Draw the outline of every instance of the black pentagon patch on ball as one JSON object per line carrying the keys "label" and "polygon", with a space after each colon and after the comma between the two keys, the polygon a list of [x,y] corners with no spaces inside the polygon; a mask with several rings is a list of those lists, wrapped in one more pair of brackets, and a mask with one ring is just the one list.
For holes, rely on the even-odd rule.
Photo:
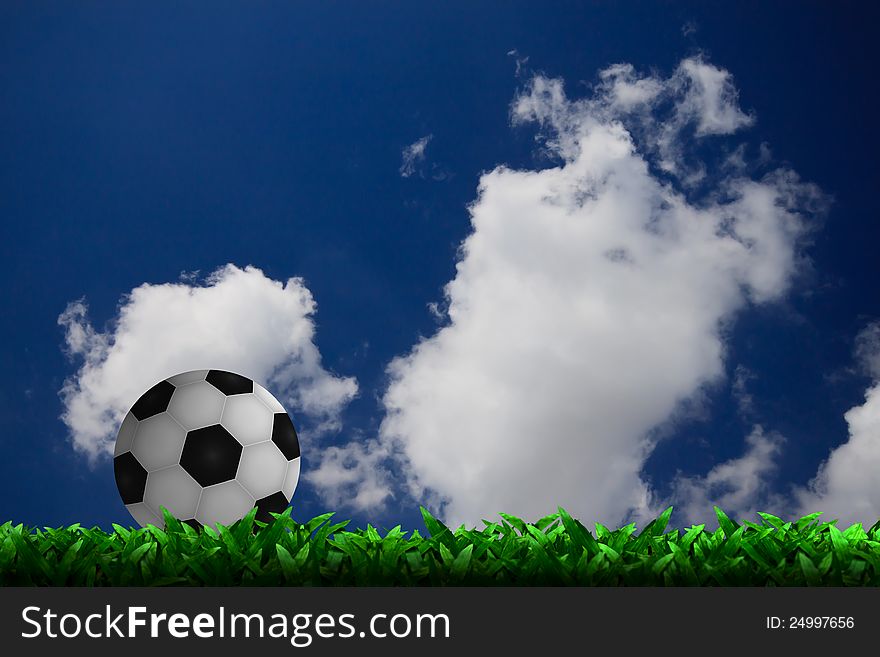
{"label": "black pentagon patch on ball", "polygon": [[148,418],[163,412],[167,409],[175,388],[169,381],[162,381],[151,388],[140,397],[131,409],[131,412],[137,420],[142,421]]}
{"label": "black pentagon patch on ball", "polygon": [[237,374],[220,370],[210,370],[205,380],[226,395],[233,395],[249,393],[253,393],[253,381],[247,378]]}
{"label": "black pentagon patch on ball", "polygon": [[259,500],[256,503],[257,512],[254,518],[262,522],[269,523],[275,519],[269,513],[281,513],[287,508],[289,501],[282,492],[277,492]]}
{"label": "black pentagon patch on ball", "polygon": [[142,502],[146,486],[147,472],[130,451],[114,458],[114,472],[116,484],[124,504],[128,505]]}
{"label": "black pentagon patch on ball", "polygon": [[287,413],[274,413],[272,440],[289,461],[300,456],[300,450],[298,442],[298,438],[292,421]]}
{"label": "black pentagon patch on ball", "polygon": [[200,522],[193,518],[191,519],[183,520],[182,523],[188,525],[198,532],[204,527]]}
{"label": "black pentagon patch on ball", "polygon": [[187,434],[179,464],[203,487],[221,483],[235,478],[243,447],[225,428],[218,424],[191,431]]}

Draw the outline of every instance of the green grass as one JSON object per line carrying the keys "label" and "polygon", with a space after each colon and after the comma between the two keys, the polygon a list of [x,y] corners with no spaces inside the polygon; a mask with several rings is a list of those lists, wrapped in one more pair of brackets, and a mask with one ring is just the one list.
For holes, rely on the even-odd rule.
{"label": "green grass", "polygon": [[841,532],[833,522],[819,522],[817,512],[790,523],[762,512],[762,523],[736,523],[716,507],[719,529],[711,533],[702,525],[666,532],[671,507],[637,534],[634,523],[613,531],[597,523],[593,533],[563,510],[530,524],[507,514],[479,531],[462,528],[452,531],[422,509],[429,536],[401,531],[399,525],[382,535],[374,527],[347,532],[348,521],[333,524],[329,513],[300,524],[287,511],[267,526],[255,522],[252,514],[228,528],[196,530],[166,515],[167,528],[127,529],[114,524],[114,533],[74,525],[66,528],[34,530],[8,522],[0,527],[0,585],[98,586],[185,585],[338,585],[427,586],[457,585],[740,586],[880,586],[880,521],[867,532],[858,523]]}

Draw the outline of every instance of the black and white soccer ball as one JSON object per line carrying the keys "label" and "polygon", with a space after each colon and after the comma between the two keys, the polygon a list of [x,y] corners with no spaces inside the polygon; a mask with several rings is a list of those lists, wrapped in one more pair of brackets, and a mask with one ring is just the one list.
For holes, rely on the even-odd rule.
{"label": "black and white soccer ball", "polygon": [[114,454],[114,470],[117,486],[126,508],[140,525],[165,526],[160,510],[165,507],[173,516],[194,526],[232,524],[256,507],[258,520],[271,521],[270,512],[280,513],[289,505],[299,478],[300,450],[297,435],[290,416],[272,394],[249,378],[223,370],[199,370],[178,374],[155,385],[141,396],[126,415],[117,436]]}

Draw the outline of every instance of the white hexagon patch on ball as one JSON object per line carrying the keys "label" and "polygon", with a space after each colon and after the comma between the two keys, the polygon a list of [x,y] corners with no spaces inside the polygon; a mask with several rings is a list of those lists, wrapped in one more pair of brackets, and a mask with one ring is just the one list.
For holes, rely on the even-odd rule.
{"label": "white hexagon patch on ball", "polygon": [[140,397],[125,417],[118,432],[114,454],[114,470],[117,486],[124,503],[134,519],[143,527],[149,524],[164,527],[160,508],[165,508],[175,517],[196,527],[203,525],[232,524],[256,507],[258,521],[271,521],[270,513],[281,513],[290,503],[300,473],[300,452],[297,434],[289,415],[273,395],[249,378],[223,370],[199,370],[179,374],[155,385]]}

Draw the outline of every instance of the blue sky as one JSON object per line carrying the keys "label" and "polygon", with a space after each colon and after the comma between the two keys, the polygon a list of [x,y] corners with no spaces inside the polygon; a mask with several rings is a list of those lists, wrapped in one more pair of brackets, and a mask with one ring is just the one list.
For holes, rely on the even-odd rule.
{"label": "blue sky", "polygon": [[[879,112],[865,6],[779,3],[694,4],[450,3],[431,8],[398,2],[368,9],[353,3],[294,8],[284,3],[121,7],[5,3],[0,10],[0,215],[3,227],[0,339],[4,384],[0,390],[0,516],[33,525],[129,523],[113,482],[112,465],[81,424],[64,423],[66,379],[97,412],[117,413],[114,382],[94,345],[72,355],[59,315],[82,298],[89,308],[66,326],[92,327],[112,345],[124,337],[116,320],[141,285],[229,289],[229,326],[246,325],[235,281],[203,278],[227,264],[258,267],[260,290],[298,276],[318,306],[310,320],[265,306],[282,324],[273,339],[313,320],[312,345],[321,359],[290,377],[276,374],[293,353],[257,337],[239,345],[297,418],[304,389],[325,395],[304,417],[303,471],[323,474],[300,482],[293,505],[303,518],[332,508],[362,524],[419,526],[417,502],[430,503],[452,521],[566,505],[590,522],[642,519],[666,501],[678,504],[680,523],[695,521],[699,504],[722,497],[740,513],[765,509],[789,516],[805,505],[871,524],[880,514],[880,495],[869,471],[847,475],[852,463],[880,465],[880,424],[866,394],[876,386],[875,324],[880,317],[877,134],[873,121]],[[755,180],[793,198],[788,209],[802,219],[803,235],[783,237],[780,253],[736,256],[722,269],[692,259],[695,249],[677,244],[686,269],[668,280],[687,314],[657,300],[683,327],[634,332],[636,362],[609,359],[629,325],[594,334],[595,318],[579,323],[578,309],[607,294],[612,319],[646,306],[647,276],[667,271],[665,259],[635,278],[605,279],[576,263],[596,240],[577,231],[591,221],[615,238],[653,253],[641,232],[614,234],[629,206],[602,213],[577,206],[581,223],[558,224],[539,199],[558,184],[599,185],[586,195],[617,202],[580,165],[622,178],[632,194],[664,184],[694,209],[722,203],[736,181]],[[578,153],[580,129],[597,120],[602,135],[619,119],[636,146],[634,160],[605,160],[611,141]],[[623,114],[603,80],[661,90],[640,109]],[[142,349],[180,354],[184,344],[149,344],[150,321],[163,322],[161,311],[131,330]],[[849,440],[822,493],[808,488],[824,460]],[[712,95],[701,82],[721,74],[736,94],[716,96],[721,105],[693,104]],[[444,285],[458,279],[459,319],[445,315]],[[82,392],[84,354],[104,377],[98,389]],[[621,408],[588,409],[606,388]],[[461,241],[475,235],[471,266],[462,268]],[[555,79],[564,84],[565,100],[539,93]],[[765,177],[777,170],[797,172],[801,185]],[[636,159],[648,163],[648,177],[627,179]],[[762,267],[779,273],[760,297]],[[616,467],[620,475],[599,487],[597,473]],[[493,345],[509,349],[509,362],[487,356]],[[433,352],[407,359],[422,338]],[[187,306],[163,319],[186,324]],[[598,493],[633,502],[630,513]],[[395,376],[386,368],[398,356],[404,364]],[[407,168],[407,148],[424,143]],[[347,394],[344,380],[357,381],[357,396]],[[712,235],[692,246],[718,247]],[[470,212],[486,221],[475,232]],[[591,97],[606,109],[577,104]]]}

